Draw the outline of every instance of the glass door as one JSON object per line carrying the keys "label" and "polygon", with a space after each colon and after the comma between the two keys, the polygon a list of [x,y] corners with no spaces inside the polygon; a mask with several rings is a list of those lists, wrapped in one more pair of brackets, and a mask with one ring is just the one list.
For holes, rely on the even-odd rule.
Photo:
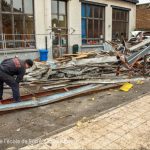
{"label": "glass door", "polygon": [[68,37],[67,32],[68,34],[67,21],[67,2],[63,0],[52,0],[52,31],[53,35],[52,33],[53,40],[52,44],[53,54],[53,58],[57,58],[62,56],[64,54],[68,53]]}

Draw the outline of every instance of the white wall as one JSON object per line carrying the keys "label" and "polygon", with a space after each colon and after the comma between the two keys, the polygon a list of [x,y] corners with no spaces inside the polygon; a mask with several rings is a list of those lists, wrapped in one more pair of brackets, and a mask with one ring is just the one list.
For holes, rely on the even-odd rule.
{"label": "white wall", "polygon": [[51,0],[35,0],[35,6],[34,4],[35,10],[35,25],[36,41],[36,47],[38,50],[41,49],[45,49],[46,47],[45,40],[45,36],[47,36],[48,40],[47,47],[48,45],[49,55],[49,59],[53,58],[52,57],[52,40],[50,36],[51,22]]}
{"label": "white wall", "polygon": [[81,38],[81,31],[82,33],[81,28],[81,2],[80,4],[79,0],[70,0],[72,1],[68,1],[68,22],[69,34],[68,32],[69,36],[69,40],[68,42],[70,43],[68,43],[70,47],[69,48],[70,52],[72,52],[72,45],[77,44],[80,46],[81,46],[82,39]]}
{"label": "white wall", "polygon": [[45,32],[45,22],[44,11],[45,7],[44,4],[44,0],[34,0],[34,7],[35,13],[34,11],[35,15],[35,32],[37,36],[36,37],[36,45],[37,49],[41,49],[45,48],[45,40],[44,36]]}
{"label": "white wall", "polygon": [[51,19],[52,21],[51,16],[51,0],[45,0],[45,31],[47,35],[46,34],[47,38],[47,42],[48,40],[47,44],[49,52],[48,57],[49,55],[49,59],[52,59],[52,37],[51,33],[52,29],[51,31],[52,27],[51,26]]}

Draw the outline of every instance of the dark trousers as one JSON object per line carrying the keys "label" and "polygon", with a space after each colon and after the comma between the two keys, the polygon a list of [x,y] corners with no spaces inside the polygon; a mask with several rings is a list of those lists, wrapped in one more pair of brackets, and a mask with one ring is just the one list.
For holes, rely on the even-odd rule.
{"label": "dark trousers", "polygon": [[13,77],[0,70],[0,100],[3,100],[3,87],[5,82],[8,86],[12,87],[11,88],[13,93],[13,99],[16,101],[20,101],[20,96],[19,87],[19,83],[17,83]]}

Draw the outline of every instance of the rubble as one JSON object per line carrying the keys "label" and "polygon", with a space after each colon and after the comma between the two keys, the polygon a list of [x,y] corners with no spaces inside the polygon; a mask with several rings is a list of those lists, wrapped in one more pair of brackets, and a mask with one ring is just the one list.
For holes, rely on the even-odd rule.
{"label": "rubble", "polygon": [[[113,73],[112,70],[113,69],[115,70],[116,68],[117,67],[112,65],[117,62],[117,60],[116,56],[108,56],[108,53],[103,54],[105,53],[90,52],[92,53],[87,53],[86,57],[90,56],[90,58],[81,59],[76,59],[76,56],[78,55],[74,55],[69,54],[64,56],[71,57],[70,56],[74,57],[73,59],[68,62],[62,63],[62,61],[58,61],[55,69],[51,69],[51,66],[43,63],[37,62],[35,62],[34,66],[29,70],[27,71],[27,75],[25,75],[24,80],[29,82],[32,81],[32,82],[45,81],[56,79],[80,77],[91,77],[96,76],[94,77],[100,76],[105,73],[108,74]],[[85,52],[84,55],[86,54]],[[79,58],[79,54],[78,57]]]}
{"label": "rubble", "polygon": [[[106,41],[106,43],[111,46],[111,50],[105,52],[103,49],[102,51],[82,52],[75,54],[66,54],[61,58],[57,59],[56,61],[40,62],[35,62],[32,68],[28,69],[24,78],[24,82],[21,87],[25,87],[29,88],[29,97],[27,94],[28,101],[17,104],[9,104],[4,106],[0,106],[0,111],[11,110],[23,108],[27,108],[40,106],[48,104],[69,98],[75,96],[82,94],[98,91],[108,90],[114,88],[120,88],[124,83],[141,82],[149,80],[150,72],[150,38],[142,39],[136,45],[129,47],[126,46],[130,43],[125,43],[124,45],[113,42]],[[30,90],[30,87],[38,89],[35,93]]]}
{"label": "rubble", "polygon": [[137,51],[141,48],[147,46],[145,45],[150,45],[150,38],[148,39],[147,39],[141,42],[136,45],[131,47],[131,48],[128,49],[131,51]]}
{"label": "rubble", "polygon": [[27,75],[24,76],[24,81],[36,81],[41,79],[42,78],[46,80],[48,80],[48,78],[52,71],[51,72],[51,68],[50,65],[48,65],[44,63],[39,62],[35,62],[32,68],[28,69],[26,73]]}
{"label": "rubble", "polygon": [[119,78],[121,79],[117,78],[119,79],[103,79],[89,80],[75,82],[74,84],[115,84],[120,83],[133,82],[146,80],[147,79],[140,77],[142,78],[135,78],[129,79],[125,79]]}
{"label": "rubble", "polygon": [[[142,41],[136,45],[131,47],[129,52],[126,54],[122,51],[117,48],[121,46],[116,43],[112,42],[106,42],[109,44],[116,50],[108,52],[101,51],[99,52],[96,51],[79,53],[77,54],[66,54],[61,58],[57,59],[57,61],[44,63],[42,62],[35,62],[34,66],[29,70],[28,69],[27,74],[24,78],[24,81],[35,85],[39,83],[43,90],[48,90],[59,89],[63,88],[68,91],[67,87],[69,87],[73,85],[76,86],[92,84],[100,84],[100,85],[121,83],[132,82],[144,81],[145,74],[148,78],[150,74],[150,46],[146,45],[150,40],[148,39]],[[135,52],[131,50],[137,50]]]}
{"label": "rubble", "polygon": [[[45,82],[50,81],[52,82],[48,84],[55,84],[57,80],[58,81],[67,80],[72,83],[74,79],[75,81],[80,80],[85,80],[100,79],[104,80],[104,78],[109,79],[117,79],[124,78],[125,76],[128,80],[128,76],[131,77],[129,73],[132,72],[132,76],[134,77],[143,75],[145,70],[149,70],[149,60],[150,46],[140,50],[138,52],[132,53],[129,56],[121,53],[117,51],[115,53],[116,56],[108,56],[108,53],[102,56],[102,54],[100,53],[93,53],[95,52],[90,53],[90,58],[75,59],[74,56],[76,57],[78,55],[64,55],[70,57],[70,56],[74,57],[70,61],[65,63],[60,61],[57,62],[56,68],[52,69],[51,70],[51,66],[43,63],[35,62],[35,64],[32,69],[28,70],[27,74],[24,78],[24,81],[33,82]],[[57,85],[58,85],[62,86],[62,83],[58,83]],[[116,75],[120,75],[119,78],[116,77]],[[145,56],[147,56],[146,60],[145,61]],[[54,85],[52,86],[56,87],[58,86]],[[148,65],[143,65],[146,63]],[[145,72],[149,74],[148,71]],[[63,85],[66,84],[67,83],[63,83]],[[112,83],[111,80],[110,83]],[[89,52],[87,55],[88,56]]]}
{"label": "rubble", "polygon": [[[120,61],[120,65],[122,65],[126,67],[129,71],[130,75],[132,74],[132,76],[138,73],[140,75],[149,74],[148,70],[150,69],[150,64],[148,63],[150,63],[148,59],[149,57],[150,50],[150,46],[146,47],[146,48],[134,53],[127,57],[123,56],[118,53],[117,54],[118,60]],[[118,73],[120,69],[120,66],[118,66]]]}

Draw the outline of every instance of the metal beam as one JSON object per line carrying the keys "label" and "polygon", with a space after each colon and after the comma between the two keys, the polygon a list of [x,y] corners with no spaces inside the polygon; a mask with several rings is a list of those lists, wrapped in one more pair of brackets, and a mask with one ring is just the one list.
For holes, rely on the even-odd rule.
{"label": "metal beam", "polygon": [[18,103],[14,103],[10,104],[0,105],[0,112],[8,111],[13,110],[21,109],[26,108],[30,108],[42,106],[56,102],[67,99],[68,98],[69,98],[81,95],[87,93],[95,92],[108,90],[110,89],[119,87],[121,85],[112,84],[114,85],[106,85],[102,84],[98,85],[93,84],[86,86],[72,90],[67,92],[51,95],[52,96],[43,97],[38,100],[32,100]]}
{"label": "metal beam", "polygon": [[132,10],[130,8],[120,7],[119,6],[111,5],[112,8],[121,10],[130,11]]}

